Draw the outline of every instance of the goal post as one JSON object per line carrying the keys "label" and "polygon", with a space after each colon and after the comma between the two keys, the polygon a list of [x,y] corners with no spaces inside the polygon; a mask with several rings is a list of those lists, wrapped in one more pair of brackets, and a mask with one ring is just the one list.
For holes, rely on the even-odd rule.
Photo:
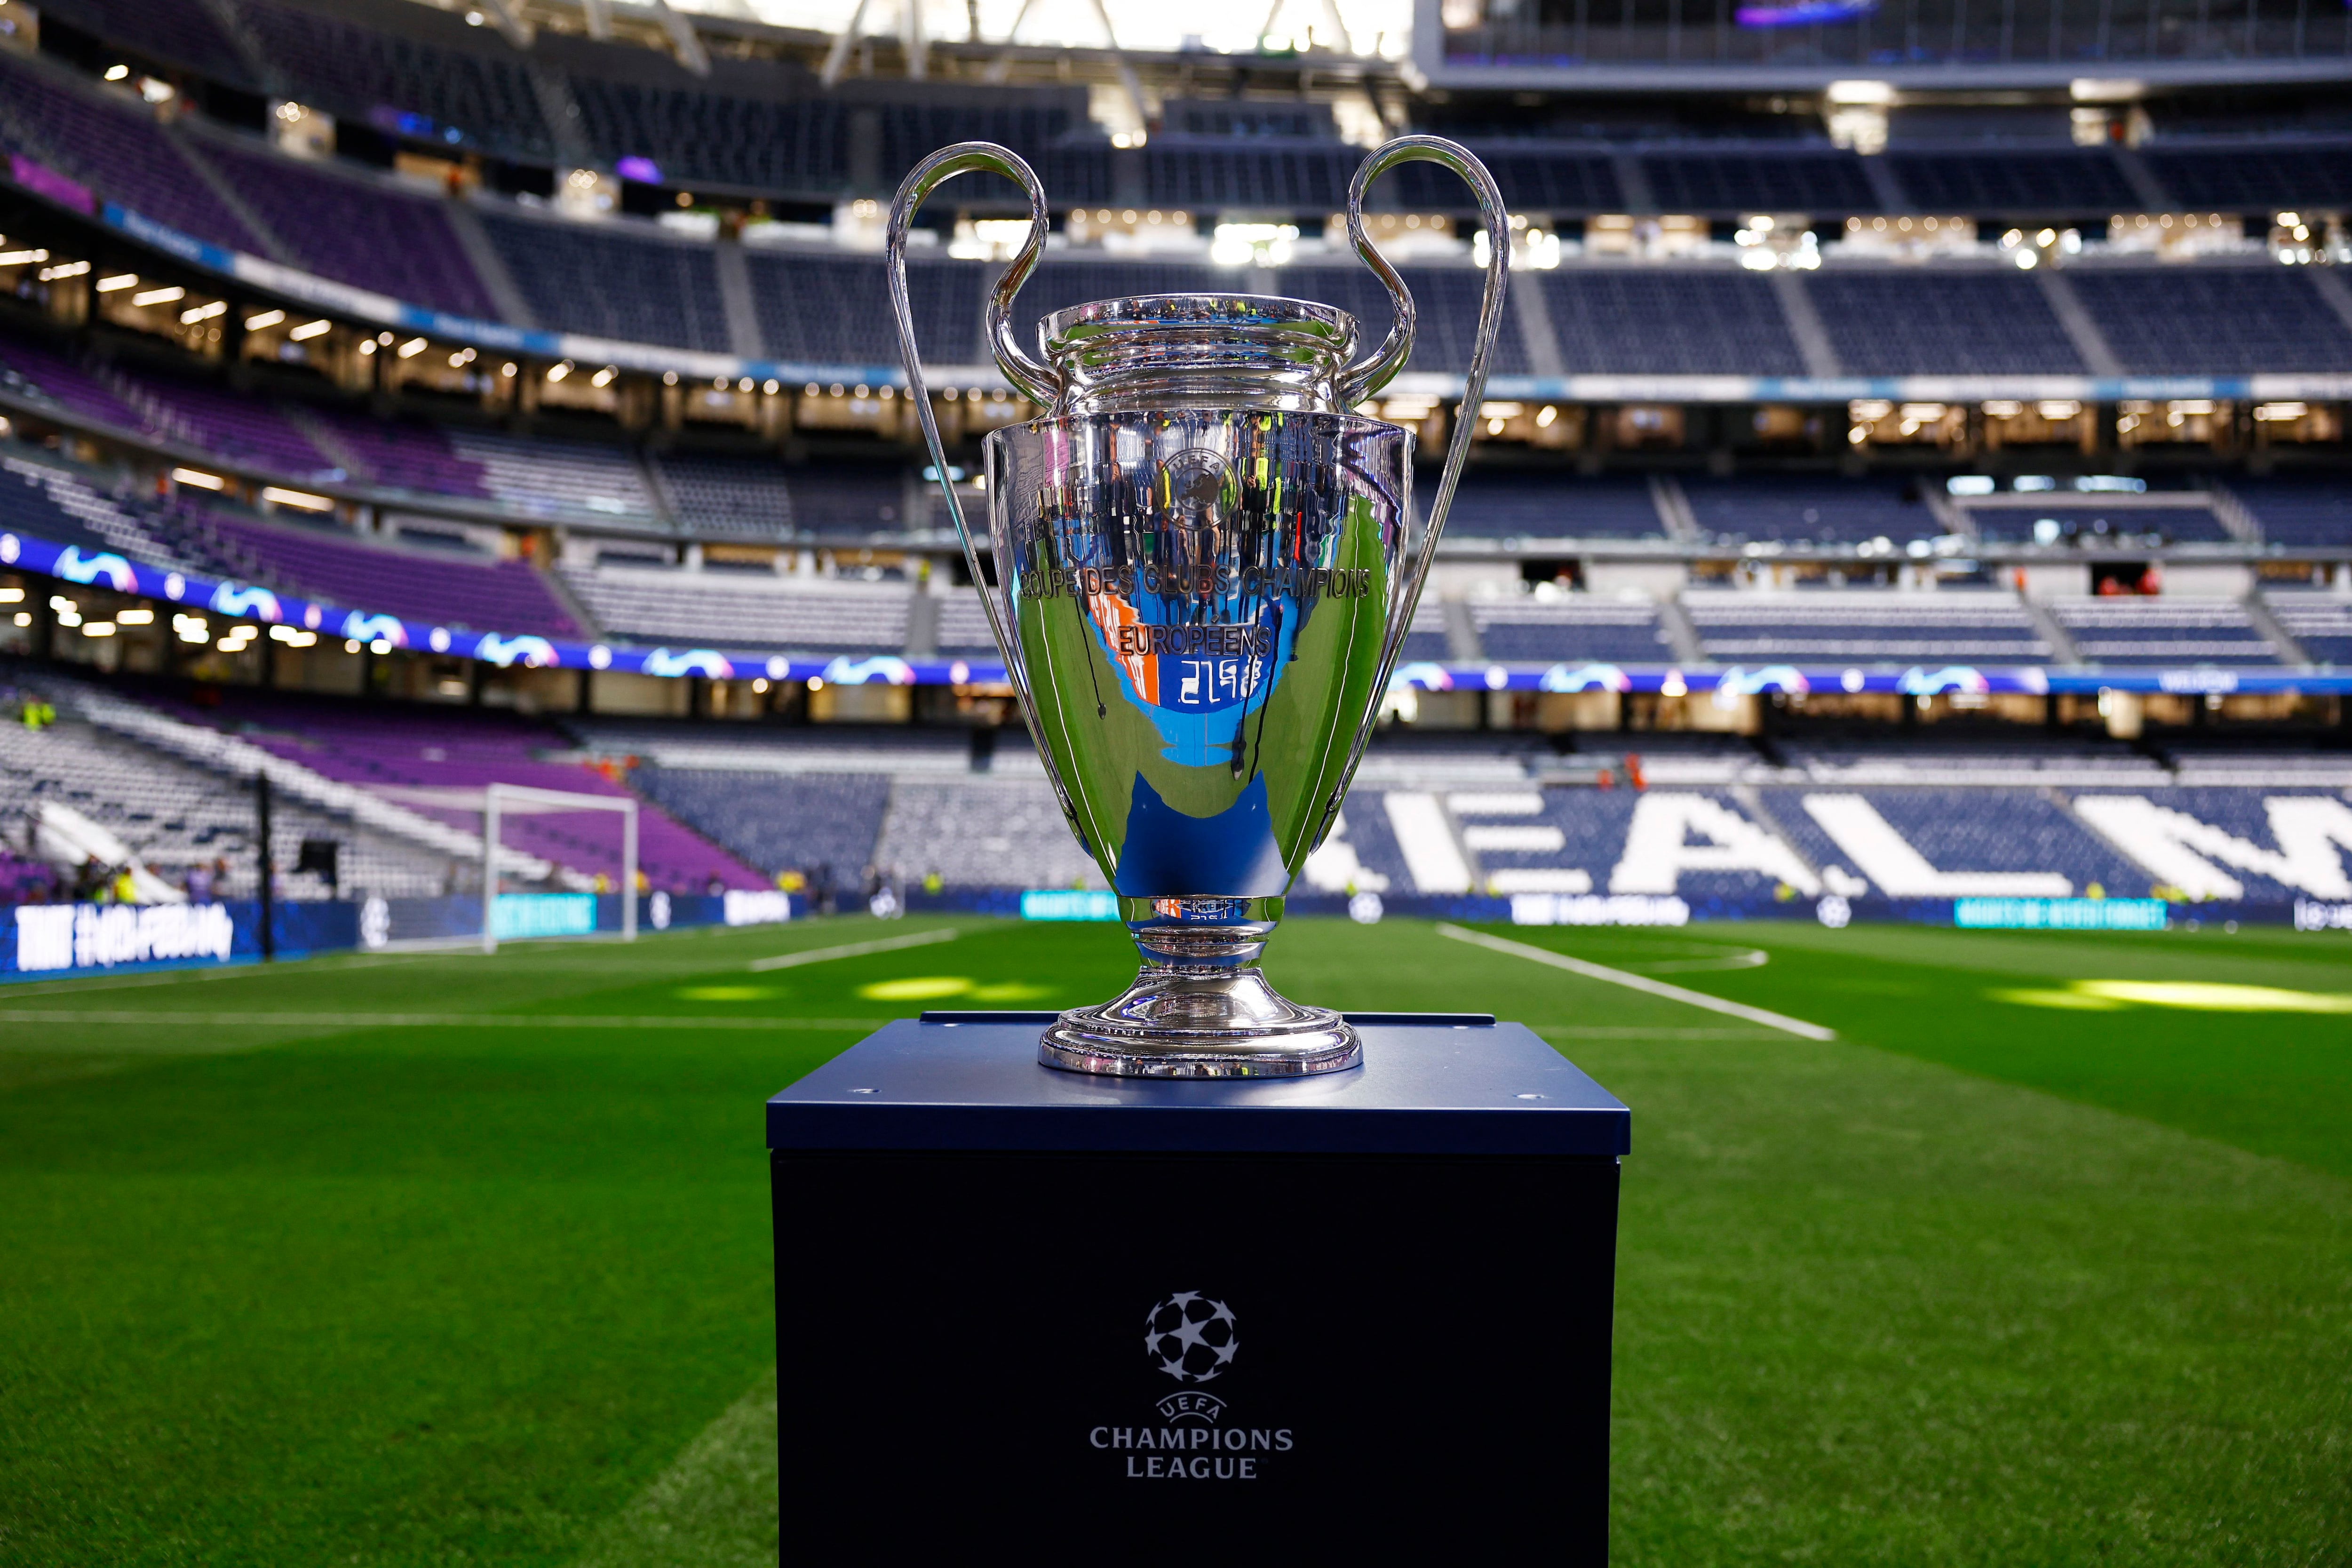
{"label": "goal post", "polygon": [[481,951],[488,955],[497,952],[496,910],[499,889],[498,857],[502,818],[512,816],[605,811],[622,815],[621,938],[633,942],[637,932],[638,803],[634,797],[594,795],[492,782],[480,791],[483,851]]}

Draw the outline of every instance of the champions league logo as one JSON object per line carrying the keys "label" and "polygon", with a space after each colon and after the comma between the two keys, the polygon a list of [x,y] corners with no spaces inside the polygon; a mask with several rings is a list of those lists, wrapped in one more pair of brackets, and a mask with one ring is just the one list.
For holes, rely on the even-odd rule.
{"label": "champions league logo", "polygon": [[[1087,1436],[1090,1447],[1119,1453],[1124,1479],[1178,1480],[1255,1480],[1269,1457],[1294,1451],[1292,1428],[1226,1424],[1227,1402],[1205,1392],[1188,1389],[1165,1394],[1154,1403],[1158,1425],[1093,1426]],[[1182,1384],[1196,1384],[1214,1379],[1234,1362],[1238,1346],[1235,1314],[1227,1304],[1198,1291],[1179,1291],[1160,1300],[1147,1313],[1145,1348],[1150,1365]]]}
{"label": "champions league logo", "polygon": [[1229,1306],[1195,1291],[1177,1292],[1155,1305],[1147,1316],[1146,1351],[1158,1369],[1182,1383],[1204,1383],[1217,1376],[1234,1359],[1237,1347],[1235,1318]]}

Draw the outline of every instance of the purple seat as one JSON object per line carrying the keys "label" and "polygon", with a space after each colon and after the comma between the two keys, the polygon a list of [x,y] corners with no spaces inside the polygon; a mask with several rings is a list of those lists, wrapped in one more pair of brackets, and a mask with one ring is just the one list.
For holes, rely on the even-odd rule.
{"label": "purple seat", "polygon": [[344,606],[432,624],[570,638],[584,635],[528,562],[446,559],[424,552],[372,545],[325,528],[264,523],[215,509],[207,524],[223,544],[260,563],[278,585]]}

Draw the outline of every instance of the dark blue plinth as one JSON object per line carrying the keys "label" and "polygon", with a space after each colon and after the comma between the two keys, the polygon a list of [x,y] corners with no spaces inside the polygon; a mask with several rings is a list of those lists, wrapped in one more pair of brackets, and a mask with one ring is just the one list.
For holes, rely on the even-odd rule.
{"label": "dark blue plinth", "polygon": [[1038,1033],[1055,1015],[934,1014],[893,1023],[769,1100],[766,1116],[771,1149],[1483,1155],[1620,1156],[1630,1151],[1629,1109],[1520,1024],[1395,1021],[1409,1015],[1351,1015],[1364,1039],[1361,1068],[1308,1078],[1244,1080],[1164,1080],[1097,1077],[1049,1069],[1036,1061]]}
{"label": "dark blue plinth", "polygon": [[1351,1015],[1364,1039],[1361,1068],[1297,1079],[1165,1081],[1065,1074],[1035,1060],[1047,1015],[948,1013],[893,1023],[767,1102],[775,1247],[782,1562],[891,1563],[1017,1553],[1026,1563],[1603,1563],[1607,1550],[1609,1391],[1619,1159],[1630,1147],[1629,1110],[1526,1028],[1481,1016]]}

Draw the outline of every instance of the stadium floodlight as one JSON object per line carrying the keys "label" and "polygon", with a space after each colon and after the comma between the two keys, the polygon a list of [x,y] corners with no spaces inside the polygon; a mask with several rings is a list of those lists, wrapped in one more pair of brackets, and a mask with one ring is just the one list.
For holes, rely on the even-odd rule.
{"label": "stadium floodlight", "polygon": [[115,275],[100,279],[94,287],[96,291],[101,293],[110,293],[135,287],[142,279],[134,273]]}
{"label": "stadium floodlight", "polygon": [[298,342],[307,341],[325,333],[331,329],[333,323],[329,320],[320,319],[291,329],[287,334],[289,339]]}
{"label": "stadium floodlight", "polygon": [[282,310],[271,309],[246,318],[244,325],[247,331],[257,331],[282,323],[286,319],[286,312]]}
{"label": "stadium floodlight", "polygon": [[228,308],[226,301],[215,300],[210,303],[194,307],[180,313],[179,320],[183,325],[194,325],[225,314]]}
{"label": "stadium floodlight", "polygon": [[47,261],[49,254],[47,249],[23,249],[0,253],[0,266],[16,266]]}
{"label": "stadium floodlight", "polygon": [[335,504],[331,499],[322,495],[269,485],[261,490],[261,499],[267,502],[313,511],[330,511]]}
{"label": "stadium floodlight", "polygon": [[130,68],[126,64],[118,63],[109,67],[103,74],[103,79],[112,83],[127,79],[130,74]]}
{"label": "stadium floodlight", "polygon": [[91,269],[91,264],[85,259],[45,268],[37,275],[38,280],[46,282],[63,279],[88,274]]}
{"label": "stadium floodlight", "polygon": [[398,356],[404,360],[411,358],[423,352],[428,345],[427,340],[421,335],[406,341],[399,346]]}
{"label": "stadium floodlight", "polygon": [[143,606],[133,606],[119,611],[115,617],[117,624],[124,626],[142,626],[153,624],[154,611]]}
{"label": "stadium floodlight", "polygon": [[130,303],[135,307],[142,307],[176,302],[186,296],[186,289],[179,286],[169,286],[162,288],[146,290],[131,295]]}

